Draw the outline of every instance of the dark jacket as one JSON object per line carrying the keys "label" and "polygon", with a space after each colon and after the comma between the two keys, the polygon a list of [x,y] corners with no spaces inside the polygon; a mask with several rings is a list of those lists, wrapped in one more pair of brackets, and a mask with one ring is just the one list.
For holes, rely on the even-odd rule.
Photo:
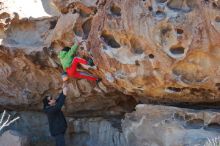
{"label": "dark jacket", "polygon": [[46,114],[48,118],[49,124],[49,129],[52,136],[55,136],[60,134],[64,134],[66,130],[67,126],[67,123],[62,111],[61,110],[61,109],[64,104],[65,99],[66,97],[63,93],[62,91],[59,96],[57,100],[56,101],[56,105],[54,106],[44,106],[44,109],[43,109]]}

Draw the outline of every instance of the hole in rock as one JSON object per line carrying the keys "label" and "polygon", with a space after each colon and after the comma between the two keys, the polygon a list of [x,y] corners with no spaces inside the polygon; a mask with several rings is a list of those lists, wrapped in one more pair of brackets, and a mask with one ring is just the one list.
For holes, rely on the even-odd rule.
{"label": "hole in rock", "polygon": [[170,0],[167,5],[170,9],[177,10],[181,10],[182,4],[183,4],[183,0]]}
{"label": "hole in rock", "polygon": [[219,23],[220,21],[220,16],[217,16],[215,19],[215,21]]}
{"label": "hole in rock", "polygon": [[189,120],[192,119],[192,115],[188,114],[187,113],[184,117],[185,120]]}
{"label": "hole in rock", "polygon": [[167,89],[172,91],[175,92],[181,92],[181,88],[173,87],[167,87]]}
{"label": "hole in rock", "polygon": [[64,7],[66,8],[62,8],[61,11],[62,14],[67,14],[69,12],[68,8]]}
{"label": "hole in rock", "polygon": [[102,33],[101,37],[107,45],[113,48],[120,48],[120,44],[115,40],[114,36],[110,34]]}
{"label": "hole in rock", "polygon": [[194,119],[187,121],[185,127],[185,128],[194,129],[199,129],[203,127],[204,125],[204,121],[201,119]]}
{"label": "hole in rock", "polygon": [[[122,109],[123,109],[127,112],[131,112],[135,110],[135,106],[138,104],[136,100],[132,97],[127,97],[126,100],[122,98],[117,98],[116,102],[115,100],[116,105]],[[122,133],[121,120],[124,116],[120,117],[122,116],[120,116],[116,119],[112,117],[108,117],[110,116],[106,117],[108,121],[112,124],[113,127],[118,129],[120,133],[121,131]],[[122,90],[124,90],[123,88]]]}
{"label": "hole in rock", "polygon": [[11,20],[12,19],[8,18],[5,20],[5,23],[9,23]]}
{"label": "hole in rock", "polygon": [[215,86],[220,87],[220,83],[216,83]]}
{"label": "hole in rock", "polygon": [[152,6],[149,6],[148,9],[150,11],[152,11],[153,10]]}
{"label": "hole in rock", "polygon": [[175,55],[179,55],[184,54],[184,52],[185,48],[180,46],[176,46],[178,47],[172,47],[170,48],[170,52]]}
{"label": "hole in rock", "polygon": [[168,1],[166,0],[156,0],[156,2],[160,3],[164,3]]}
{"label": "hole in rock", "polygon": [[82,37],[83,31],[84,30],[82,30],[80,25],[75,24],[75,25],[73,29],[73,33],[74,31],[75,35]]}
{"label": "hole in rock", "polygon": [[140,66],[140,64],[138,60],[135,60],[135,64],[136,66]]}
{"label": "hole in rock", "polygon": [[160,20],[165,18],[166,16],[166,15],[163,11],[159,10],[157,10],[156,13],[156,17]]}
{"label": "hole in rock", "polygon": [[83,35],[84,39],[87,39],[91,29],[92,22],[92,18],[91,18],[87,20],[83,23],[82,28],[84,33],[84,37]]}
{"label": "hole in rock", "polygon": [[220,131],[220,124],[218,123],[211,123],[209,124],[205,127],[204,128],[205,130],[216,131]]}
{"label": "hole in rock", "polygon": [[1,23],[0,22],[0,26],[3,30],[3,26],[4,28],[8,28],[9,24],[6,24],[5,26]]}
{"label": "hole in rock", "polygon": [[183,34],[184,31],[182,29],[178,28],[176,30],[177,34]]}
{"label": "hole in rock", "polygon": [[191,88],[190,91],[192,94],[197,92],[197,93],[201,91],[200,88]]}
{"label": "hole in rock", "polygon": [[82,9],[80,9],[78,10],[81,17],[89,17],[90,15],[91,14]]}
{"label": "hole in rock", "polygon": [[72,14],[78,13],[77,12],[77,10],[75,8],[72,12]]}
{"label": "hole in rock", "polygon": [[114,4],[112,4],[114,5],[110,7],[110,11],[113,16],[121,16],[121,8],[117,6]]}
{"label": "hole in rock", "polygon": [[163,36],[167,36],[168,33],[168,36],[170,31],[171,33],[172,29],[169,27],[164,27],[166,28],[162,28],[160,31],[161,35]]}
{"label": "hole in rock", "polygon": [[150,59],[153,59],[154,57],[154,55],[152,54],[150,54],[148,55]]}
{"label": "hole in rock", "polygon": [[175,113],[174,116],[175,121],[176,120],[183,121],[184,120],[184,116],[179,113]]}
{"label": "hole in rock", "polygon": [[214,2],[213,1],[212,6],[213,8],[218,9],[220,7]]}
{"label": "hole in rock", "polygon": [[156,15],[162,15],[164,13],[162,11],[158,10],[156,11]]}
{"label": "hole in rock", "polygon": [[54,29],[57,23],[57,20],[52,20],[54,21],[50,21],[50,25],[49,29]]}
{"label": "hole in rock", "polygon": [[213,2],[212,4],[213,8],[217,8],[217,4]]}
{"label": "hole in rock", "polygon": [[204,0],[205,4],[208,4],[209,2],[209,0]]}
{"label": "hole in rock", "polygon": [[141,54],[145,51],[144,50],[139,40],[135,38],[133,38],[130,40],[131,48],[131,52],[135,54]]}
{"label": "hole in rock", "polygon": [[91,8],[93,12],[93,14],[96,14],[98,10],[97,9],[96,7],[91,7]]}

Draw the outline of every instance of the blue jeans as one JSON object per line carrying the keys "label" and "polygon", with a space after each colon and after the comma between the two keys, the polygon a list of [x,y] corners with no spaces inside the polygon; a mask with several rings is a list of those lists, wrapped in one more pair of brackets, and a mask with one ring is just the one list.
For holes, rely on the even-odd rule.
{"label": "blue jeans", "polygon": [[65,143],[64,134],[59,134],[61,135],[56,135],[55,138],[56,142],[56,146],[65,146]]}

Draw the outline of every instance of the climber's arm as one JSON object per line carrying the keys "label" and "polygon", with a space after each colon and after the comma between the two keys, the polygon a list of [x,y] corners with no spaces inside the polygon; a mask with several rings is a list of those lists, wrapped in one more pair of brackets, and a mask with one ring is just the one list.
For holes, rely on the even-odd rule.
{"label": "climber's arm", "polygon": [[63,88],[62,86],[63,90],[60,94],[56,102],[56,105],[54,106],[49,106],[45,108],[44,107],[44,112],[48,113],[55,112],[61,110],[61,109],[64,104],[65,99],[67,95],[67,91],[68,89],[67,88],[67,84],[65,83],[63,83]]}
{"label": "climber's arm", "polygon": [[77,53],[78,48],[82,42],[80,42],[76,39],[78,38],[74,38],[74,44],[68,52],[67,55],[69,57],[71,57]]}
{"label": "climber's arm", "polygon": [[68,52],[67,55],[69,57],[70,57],[76,54],[77,50],[78,50],[79,44],[77,43],[75,43]]}
{"label": "climber's arm", "polygon": [[58,96],[57,102],[55,106],[48,106],[44,108],[44,112],[48,113],[55,112],[61,110],[61,109],[64,104],[64,100],[65,102],[66,95],[65,95],[62,93],[64,92],[60,93],[59,98]]}

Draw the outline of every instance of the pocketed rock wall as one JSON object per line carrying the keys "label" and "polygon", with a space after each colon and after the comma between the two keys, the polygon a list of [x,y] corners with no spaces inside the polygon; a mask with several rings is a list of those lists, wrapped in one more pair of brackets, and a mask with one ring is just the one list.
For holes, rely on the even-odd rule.
{"label": "pocketed rock wall", "polygon": [[[121,101],[125,103],[133,97],[139,102],[145,103],[151,100],[158,102],[216,103],[220,100],[219,96],[220,80],[220,52],[219,36],[220,26],[219,18],[220,0],[157,0],[100,0],[94,1],[84,0],[80,1],[74,0],[55,0],[51,1],[47,0],[31,0],[24,4],[15,0],[9,1],[3,0],[0,4],[0,77],[0,104],[8,107],[40,109],[43,96],[50,94],[57,95],[61,86],[60,74],[62,71],[57,55],[63,46],[69,46],[73,44],[73,39],[75,36],[86,41],[84,47],[92,56],[99,70],[90,72],[95,75],[102,78],[106,91],[100,93],[94,90],[94,84],[90,83],[85,80],[71,80],[69,83],[70,89],[68,105],[70,109],[66,110],[72,112],[90,110],[99,110],[115,108]],[[119,108],[120,113],[126,112],[126,110]],[[79,105],[80,109],[77,111],[74,105]]]}
{"label": "pocketed rock wall", "polygon": [[[92,55],[98,71],[88,71],[101,79],[105,90],[100,92],[94,89],[95,84],[82,79],[71,79],[68,84],[69,90],[64,109],[65,115],[70,117],[68,140],[70,145],[107,146],[140,146],[144,145],[165,146],[207,144],[207,138],[214,139],[219,133],[219,113],[209,111],[198,111],[160,106],[144,105],[138,105],[135,112],[126,114],[121,127],[119,122],[122,115],[132,111],[137,103],[146,103],[150,101],[161,103],[181,103],[196,104],[201,103],[205,105],[212,104],[219,105],[220,73],[220,0],[214,0],[93,0],[28,0],[24,1],[12,0],[0,0],[0,110],[3,109],[31,111],[28,115],[21,113],[22,118],[17,122],[11,128],[27,136],[31,136],[30,140],[37,145],[51,145],[52,139],[50,139],[45,115],[35,113],[33,110],[41,111],[42,107],[41,101],[45,95],[57,96],[60,91],[62,84],[60,75],[62,70],[57,54],[64,46],[72,46],[74,37],[87,41],[83,47]],[[113,117],[117,117],[116,123]],[[113,122],[107,122],[106,118]]]}
{"label": "pocketed rock wall", "polygon": [[127,1],[114,0],[110,1],[100,1],[97,14],[93,17],[90,34],[88,38],[90,47],[95,59],[99,66],[102,73],[102,77],[109,83],[119,90],[126,94],[134,95],[144,102],[150,99],[158,101],[183,102],[212,102],[219,101],[219,72],[220,68],[219,61],[219,38],[220,25],[218,20],[220,12],[220,1],[186,0],[133,0]]}

